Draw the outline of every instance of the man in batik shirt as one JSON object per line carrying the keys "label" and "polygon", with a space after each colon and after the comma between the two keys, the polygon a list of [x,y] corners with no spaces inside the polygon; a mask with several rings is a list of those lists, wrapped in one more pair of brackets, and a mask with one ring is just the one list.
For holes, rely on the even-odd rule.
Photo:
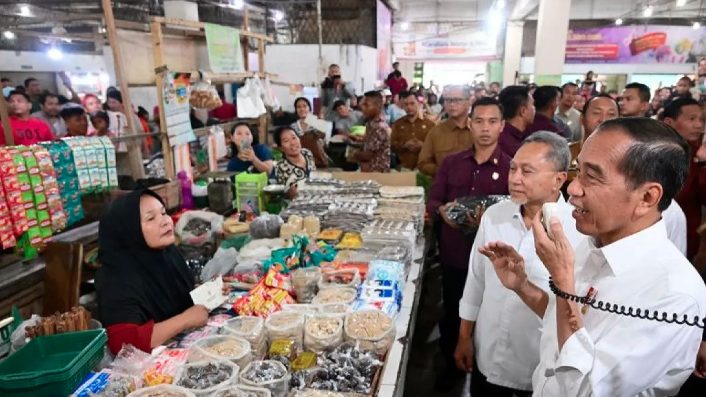
{"label": "man in batik shirt", "polygon": [[356,154],[356,158],[360,164],[360,168],[362,172],[389,172],[390,166],[390,138],[391,132],[390,128],[384,119],[382,110],[383,104],[383,99],[381,93],[377,91],[366,92],[363,100],[361,109],[367,121],[365,134],[362,138],[363,149]]}

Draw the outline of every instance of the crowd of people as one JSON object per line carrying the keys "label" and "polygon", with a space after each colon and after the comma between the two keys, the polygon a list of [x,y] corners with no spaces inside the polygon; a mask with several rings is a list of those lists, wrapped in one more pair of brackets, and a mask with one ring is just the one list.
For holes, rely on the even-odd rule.
{"label": "crowd of people", "polygon": [[[333,92],[322,98],[322,117],[334,123],[334,134],[341,133],[335,113],[342,107],[346,116],[358,108],[367,122],[365,136],[345,135],[344,140],[363,143],[363,150],[355,157],[363,171],[415,170],[433,179],[426,211],[435,219],[438,238],[438,260],[441,265],[444,315],[440,322],[441,350],[447,366],[435,383],[438,391],[450,390],[466,371],[472,371],[472,395],[524,396],[540,389],[547,395],[676,395],[683,383],[691,376],[681,395],[704,389],[697,379],[706,377],[706,341],[703,329],[606,313],[566,297],[591,296],[634,308],[702,318],[706,312],[706,289],[700,276],[706,269],[706,247],[699,235],[706,190],[703,99],[688,76],[680,77],[674,88],[661,87],[652,94],[646,85],[632,81],[620,93],[599,87],[591,71],[583,82],[568,82],[559,87],[529,85],[445,86],[437,104],[435,90],[409,86],[396,67],[382,89],[356,99],[341,79],[337,65],[332,65]],[[445,210],[461,197],[509,194],[512,200],[492,207],[483,215],[475,240],[463,234],[447,216]],[[543,203],[557,203],[556,222],[545,229],[539,221]]]}
{"label": "crowd of people", "polygon": [[[438,261],[442,268],[443,317],[439,325],[441,351],[447,365],[435,383],[438,391],[449,390],[470,371],[473,396],[525,396],[540,391],[546,395],[675,395],[691,375],[682,395],[703,387],[696,378],[706,378],[706,335],[701,328],[666,321],[672,318],[703,319],[706,314],[706,288],[701,277],[706,273],[706,244],[699,233],[706,203],[706,154],[703,98],[688,75],[678,79],[674,88],[661,87],[653,93],[647,85],[631,81],[620,93],[599,85],[594,72],[587,73],[585,80],[556,86],[481,84],[423,88],[420,84],[408,85],[396,63],[382,88],[357,96],[338,65],[331,65],[315,102],[303,97],[294,100],[294,115],[275,113],[273,141],[282,158],[276,161],[272,148],[260,142],[247,123],[236,123],[229,134],[231,156],[227,170],[267,172],[295,196],[298,184],[318,168],[338,167],[366,172],[417,171],[432,180],[427,205],[438,244]],[[37,79],[28,79],[19,87],[2,78],[15,143],[27,145],[66,136],[119,136],[130,116],[139,133],[160,131],[145,109],[125,109],[120,91],[110,87],[103,103],[94,93],[79,97],[64,74],[60,75],[70,98],[43,90]],[[466,196],[510,195],[511,200],[490,207],[481,215],[478,231],[470,238],[448,217],[447,209]],[[606,312],[591,304],[592,298],[618,304],[626,315]],[[238,109],[225,101],[222,107],[212,111],[210,117],[235,118]],[[639,318],[636,308],[666,315],[662,321]],[[556,204],[552,217],[541,220],[545,203]],[[146,138],[143,150],[148,153],[160,150],[157,144]]]}
{"label": "crowd of people", "polygon": [[[131,114],[137,133],[158,132],[158,127],[150,118],[146,109],[139,107],[131,112],[126,112],[121,92],[114,87],[109,87],[105,95],[106,99],[103,103],[96,94],[86,93],[81,96],[74,91],[70,80],[65,73],[58,74],[70,97],[43,88],[36,78],[27,78],[22,85],[14,86],[8,78],[2,78],[2,91],[8,105],[9,123],[16,145],[30,145],[63,137],[98,136],[118,137],[123,135],[125,129],[128,125],[127,114]],[[148,136],[144,139],[143,152],[147,156],[160,150],[157,141]],[[0,125],[0,144],[5,145],[5,138],[2,125]],[[124,145],[119,147],[120,151],[125,151]]]}

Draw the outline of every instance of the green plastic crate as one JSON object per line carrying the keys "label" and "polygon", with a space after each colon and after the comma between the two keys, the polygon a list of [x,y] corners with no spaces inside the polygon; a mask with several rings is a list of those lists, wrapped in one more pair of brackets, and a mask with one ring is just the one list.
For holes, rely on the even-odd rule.
{"label": "green plastic crate", "polygon": [[31,341],[25,346],[2,362],[0,362],[0,395],[7,397],[25,396],[42,397],[68,396],[77,388],[87,375],[100,361],[103,357],[107,337],[104,329],[92,330],[40,337]]}

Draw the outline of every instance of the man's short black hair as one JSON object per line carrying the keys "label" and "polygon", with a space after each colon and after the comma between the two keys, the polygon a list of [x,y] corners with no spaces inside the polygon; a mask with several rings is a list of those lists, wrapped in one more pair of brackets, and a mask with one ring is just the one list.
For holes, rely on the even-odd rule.
{"label": "man's short black hair", "polygon": [[668,118],[675,120],[680,116],[682,112],[682,108],[686,106],[693,105],[699,106],[699,103],[691,97],[677,97],[665,105],[662,113],[660,119],[661,120]]}
{"label": "man's short black hair", "polygon": [[665,123],[644,117],[627,117],[608,120],[602,123],[594,134],[599,134],[604,131],[619,130],[625,133],[635,142],[627,149],[618,165],[618,169],[625,177],[630,188],[635,189],[647,182],[656,182],[662,186],[663,194],[658,204],[659,211],[665,211],[670,205],[672,200],[682,187],[685,181],[689,167],[690,150],[687,141],[673,128]]}
{"label": "man's short black hair", "polygon": [[29,102],[31,102],[31,100],[29,96],[24,92],[16,90],[15,90],[11,92],[10,93],[7,98],[9,100],[14,96],[18,95],[23,97]]}
{"label": "man's short black hair", "polygon": [[381,102],[383,101],[383,96],[381,92],[379,91],[374,90],[372,91],[365,92],[364,97],[367,98],[378,100]]}
{"label": "man's short black hair", "polygon": [[281,147],[282,142],[281,140],[282,134],[286,131],[290,131],[294,134],[297,135],[293,128],[290,126],[282,126],[278,128],[277,128],[274,133],[273,135],[273,139],[278,147]]}
{"label": "man's short black hair", "polygon": [[484,97],[479,99],[474,102],[471,108],[470,117],[472,118],[476,108],[482,106],[496,106],[499,110],[502,117],[503,112],[503,107],[499,101],[495,98],[491,97]]}
{"label": "man's short black hair", "polygon": [[395,65],[399,65],[399,62],[397,61],[395,62],[393,62],[392,64],[393,68]]}
{"label": "man's short black hair", "polygon": [[331,64],[329,65],[329,69],[330,69],[334,67],[339,67],[339,68],[341,67],[337,64]]}
{"label": "man's short black hair", "polygon": [[490,83],[489,86],[495,85],[500,86],[500,83],[496,81],[494,81]]}
{"label": "man's short black hair", "polygon": [[392,75],[396,77],[402,77],[402,75],[401,71],[397,70],[396,70],[392,72]]}
{"label": "man's short black hair", "polygon": [[37,81],[39,81],[35,78],[31,77],[24,80],[24,86],[25,88],[29,88],[29,86],[32,82]]}
{"label": "man's short black hair", "polygon": [[415,93],[408,91],[404,90],[406,91],[401,91],[398,95],[400,100],[406,99],[407,97],[412,96],[416,97]]}
{"label": "man's short black hair", "polygon": [[578,85],[572,82],[567,82],[561,86],[561,90],[563,94],[563,92],[566,87],[573,87],[578,88]]}
{"label": "man's short black hair", "polygon": [[585,116],[589,108],[591,102],[592,102],[596,99],[601,98],[605,98],[611,100],[615,105],[618,110],[620,108],[614,98],[607,94],[601,93],[597,95],[592,97],[587,100],[586,101],[583,108],[581,112],[581,114]]}
{"label": "man's short black hair", "polygon": [[561,92],[559,88],[555,86],[545,85],[547,86],[541,86],[536,89],[533,94],[535,109],[538,111],[543,111],[547,109],[551,103],[553,101],[559,96]]}
{"label": "man's short black hair", "polygon": [[46,100],[50,98],[59,98],[58,95],[55,94],[50,92],[44,92],[40,97],[40,103],[41,105],[45,105],[46,104]]}
{"label": "man's short black hair", "polygon": [[648,86],[644,84],[636,82],[626,84],[625,89],[637,89],[639,97],[641,102],[646,103],[650,102],[651,94],[650,90]]}
{"label": "man's short black hair", "polygon": [[528,103],[529,99],[529,90],[528,86],[514,85],[503,88],[499,94],[498,98],[503,110],[503,118],[507,120],[511,119],[519,114],[520,108]]}
{"label": "man's short black hair", "polygon": [[81,106],[79,105],[75,105],[77,106],[67,106],[63,107],[60,113],[61,118],[65,120],[66,120],[70,118],[80,116],[84,116],[86,113],[85,109]]}
{"label": "man's short black hair", "polygon": [[110,125],[110,120],[108,114],[104,111],[99,110],[90,114],[90,116],[91,120],[95,119],[99,119],[103,120],[106,124]]}
{"label": "man's short black hair", "polygon": [[333,103],[333,110],[335,111],[342,106],[346,106],[346,102],[342,100],[338,100]]}
{"label": "man's short black hair", "polygon": [[9,78],[3,77],[1,79],[0,77],[0,82],[10,82],[11,80]]}

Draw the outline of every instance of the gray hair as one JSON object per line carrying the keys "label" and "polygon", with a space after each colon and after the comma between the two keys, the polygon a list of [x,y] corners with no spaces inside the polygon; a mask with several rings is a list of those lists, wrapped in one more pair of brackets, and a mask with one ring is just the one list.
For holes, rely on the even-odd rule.
{"label": "gray hair", "polygon": [[443,94],[441,95],[445,95],[451,90],[460,90],[464,99],[469,99],[471,95],[471,90],[470,86],[466,85],[448,85],[443,88]]}
{"label": "gray hair", "polygon": [[556,133],[548,131],[539,131],[532,134],[523,141],[522,146],[523,146],[529,143],[541,143],[547,145],[549,148],[546,158],[555,164],[555,170],[558,172],[567,172],[571,161],[571,152],[567,141],[562,137]]}

